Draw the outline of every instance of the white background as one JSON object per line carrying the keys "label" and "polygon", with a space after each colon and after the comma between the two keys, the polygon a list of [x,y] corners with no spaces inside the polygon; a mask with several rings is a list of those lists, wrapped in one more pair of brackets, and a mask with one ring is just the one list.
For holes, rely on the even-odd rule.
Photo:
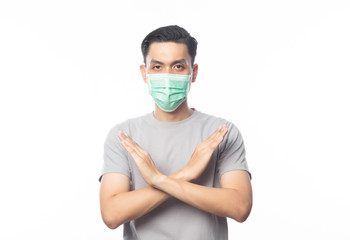
{"label": "white background", "polygon": [[199,75],[189,94],[189,105],[203,112],[228,119],[237,125],[244,137],[249,167],[253,175],[254,205],[249,219],[243,225],[229,220],[229,239],[349,239],[350,196],[348,188],[350,119],[349,109],[350,53],[350,5],[348,1],[208,1],[162,1],[70,1],[1,1],[0,6],[0,180],[1,194],[0,203],[0,239],[122,239],[122,229],[110,230],[102,222],[99,210],[99,176],[102,165],[103,143],[110,128],[119,122],[151,112],[154,106],[139,72],[139,66],[142,62],[140,47],[141,41],[151,31],[161,26],[177,24],[188,30],[199,42],[196,61],[199,65]]}

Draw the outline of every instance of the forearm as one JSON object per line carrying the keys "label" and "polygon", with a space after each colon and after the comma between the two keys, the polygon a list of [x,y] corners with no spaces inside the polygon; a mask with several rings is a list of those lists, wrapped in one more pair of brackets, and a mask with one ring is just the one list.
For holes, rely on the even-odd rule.
{"label": "forearm", "polygon": [[161,190],[178,199],[190,205],[212,214],[224,217],[229,217],[239,222],[243,222],[249,215],[251,207],[251,201],[236,189],[228,188],[216,188],[203,186],[195,184],[179,179],[163,176],[159,181],[154,184],[154,187]]}
{"label": "forearm", "polygon": [[[104,220],[107,226],[114,229],[124,223],[138,218],[146,214],[151,211],[172,196],[162,191],[151,186],[146,186],[148,187],[141,188],[137,190],[120,193],[116,195],[110,197],[101,208],[102,212],[104,212]],[[171,175],[172,178],[185,180],[185,177],[179,172]]]}
{"label": "forearm", "polygon": [[119,226],[124,223],[140,217],[144,215],[149,212],[168,199],[169,195],[165,193],[150,186],[148,186],[137,190],[121,193],[115,196],[111,197],[106,207],[106,218],[105,222],[109,227],[113,229]]}

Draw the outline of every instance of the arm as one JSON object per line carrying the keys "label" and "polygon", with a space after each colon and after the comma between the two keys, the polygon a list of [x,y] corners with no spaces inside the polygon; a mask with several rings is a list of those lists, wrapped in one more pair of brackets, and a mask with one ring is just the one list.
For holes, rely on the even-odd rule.
{"label": "arm", "polygon": [[126,222],[140,217],[154,209],[170,197],[171,195],[188,204],[219,216],[229,217],[239,222],[244,222],[249,215],[252,205],[252,194],[250,182],[248,175],[245,171],[232,171],[224,174],[221,178],[222,188],[215,188],[207,187],[187,182],[180,177],[174,176],[165,178],[154,186],[164,191],[158,190],[150,186],[133,191],[129,191],[129,178],[122,174],[114,173],[106,174],[102,180],[100,194],[101,213],[105,223],[109,228],[114,229]]}
{"label": "arm", "polygon": [[[120,133],[120,138],[124,147],[132,156],[139,170],[145,181],[153,187],[163,191],[174,197],[188,204],[219,216],[229,217],[239,222],[245,221],[250,212],[252,204],[252,194],[250,180],[247,171],[232,171],[224,173],[221,178],[221,182],[222,188],[215,188],[203,186],[187,182],[200,176],[206,167],[211,156],[218,143],[222,141],[223,137],[227,133],[227,128],[219,128],[219,129],[204,142],[198,146],[187,165],[180,172],[187,181],[166,176],[161,173],[156,167],[149,154],[145,151],[127,135]],[[201,156],[209,156],[204,158]]]}
{"label": "arm", "polygon": [[[103,220],[109,228],[114,229],[126,222],[140,217],[149,212],[171,197],[170,195],[151,186],[149,186],[133,191],[129,191],[129,183],[130,179],[125,175],[117,173],[108,173],[103,176],[100,189],[100,207]],[[201,175],[200,174],[205,168],[210,159],[211,155],[222,140],[227,131],[227,128],[218,128],[209,138],[197,147],[185,169],[188,174],[184,174],[185,170],[182,170],[169,176],[173,179],[184,181],[188,181],[197,177]],[[146,169],[150,168],[159,173],[148,153],[147,153],[142,149],[129,137],[120,133],[119,132],[119,137],[122,141],[123,145],[136,160]],[[194,171],[194,167],[196,167],[197,171]],[[151,171],[151,176],[154,174]],[[144,174],[144,171],[140,172]]]}
{"label": "arm", "polygon": [[252,192],[250,180],[247,172],[243,170],[234,170],[226,173],[222,175],[221,180],[222,188],[215,188],[198,185],[178,179],[173,178],[162,175],[155,179],[151,185],[171,195],[188,204],[216,215],[225,217],[229,217],[239,222],[244,222],[249,215],[252,205]]}
{"label": "arm", "polygon": [[[108,173],[103,176],[100,189],[100,204],[101,214],[104,222],[109,228],[114,229],[122,224],[131,220],[139,218],[152,210],[171,197],[168,194],[149,186],[133,191],[129,191],[129,184],[130,180],[128,176],[118,173]],[[171,176],[175,179],[183,179],[180,174],[174,174]]]}
{"label": "arm", "polygon": [[[247,171],[241,170],[234,170],[231,165],[241,166],[245,170],[245,153],[243,139],[240,133],[237,129],[233,129],[234,125],[229,125],[232,126],[233,131],[229,132],[227,139],[221,147],[220,156],[217,163],[217,169],[221,177],[221,188],[211,188],[190,183],[174,179],[161,175],[150,183],[154,187],[162,190],[184,202],[198,208],[216,215],[228,217],[232,218],[239,222],[244,222],[249,215],[252,205],[252,192],[250,180]],[[186,171],[186,166],[184,170],[186,176],[195,170],[197,164],[190,164],[191,168]],[[190,163],[194,160],[191,158]]]}

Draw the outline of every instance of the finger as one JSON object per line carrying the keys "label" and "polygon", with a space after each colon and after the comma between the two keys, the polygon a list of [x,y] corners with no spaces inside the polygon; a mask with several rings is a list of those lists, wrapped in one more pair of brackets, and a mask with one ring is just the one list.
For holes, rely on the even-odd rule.
{"label": "finger", "polygon": [[124,141],[121,141],[122,146],[133,156],[136,154],[137,154],[135,150],[131,145]]}
{"label": "finger", "polygon": [[213,147],[214,147],[215,144],[216,146],[219,137],[221,136],[219,135],[222,128],[222,126],[218,128],[217,128],[215,132],[206,139],[201,145],[203,148],[210,147],[208,146]]}
{"label": "finger", "polygon": [[220,127],[219,126],[218,132],[216,132],[213,136],[208,142],[208,143],[211,147],[215,148],[223,141],[224,137],[228,131],[227,127],[228,126],[224,125]]}
{"label": "finger", "polygon": [[209,143],[212,148],[216,148],[223,140],[225,135],[227,132],[227,130],[223,130],[223,132],[221,132],[221,134],[211,141]]}
{"label": "finger", "polygon": [[208,141],[212,140],[216,138],[218,134],[221,130],[223,126],[221,126],[217,128],[207,139]]}
{"label": "finger", "polygon": [[135,143],[130,137],[121,131],[119,131],[118,134],[119,139],[120,139],[122,144],[128,151],[129,152],[137,150],[135,148],[135,144],[132,143]]}
{"label": "finger", "polygon": [[141,153],[145,153],[144,149],[139,146],[131,137],[126,134],[124,134],[124,141],[125,141],[130,144],[134,146],[135,150],[139,151]]}
{"label": "finger", "polygon": [[124,144],[129,147],[129,151],[133,151],[134,152],[141,158],[145,157],[146,151],[137,144],[131,137],[124,133],[121,133]]}
{"label": "finger", "polygon": [[138,147],[137,149],[136,144],[133,140],[132,142],[132,139],[125,137],[124,138],[122,141],[123,144],[124,142],[124,145],[128,146],[128,148],[133,150],[134,151],[138,151]]}
{"label": "finger", "polygon": [[136,145],[136,141],[135,143],[131,138],[132,137],[130,137],[126,134],[121,131],[119,131],[118,134],[118,136],[120,140],[125,142],[129,144],[130,145]]}
{"label": "finger", "polygon": [[122,131],[118,131],[118,136],[120,140],[123,140],[124,138],[123,132]]}
{"label": "finger", "polygon": [[129,142],[125,141],[121,141],[121,143],[125,149],[129,152],[133,159],[136,160],[142,159],[142,157],[139,151],[135,146],[136,145],[134,145]]}
{"label": "finger", "polygon": [[221,129],[219,133],[220,134],[218,135],[223,137],[227,134],[228,130],[227,126],[225,124]]}
{"label": "finger", "polygon": [[222,134],[224,130],[225,132],[226,126],[227,125],[223,125],[219,127],[218,127],[214,133],[207,139],[209,142],[214,141],[216,141]]}
{"label": "finger", "polygon": [[227,126],[225,124],[220,130],[217,136],[216,140],[221,142],[226,134],[227,134],[228,130]]}

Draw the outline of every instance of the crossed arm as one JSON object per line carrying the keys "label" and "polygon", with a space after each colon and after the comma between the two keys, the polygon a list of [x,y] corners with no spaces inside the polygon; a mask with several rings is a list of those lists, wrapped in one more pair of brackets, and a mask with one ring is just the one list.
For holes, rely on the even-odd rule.
{"label": "crossed arm", "polygon": [[178,172],[168,176],[166,176],[159,172],[149,154],[145,151],[127,135],[120,132],[118,135],[124,147],[132,156],[142,176],[149,186],[133,191],[129,191],[129,177],[122,174],[114,173],[105,174],[102,179],[100,194],[100,203],[102,217],[105,223],[109,228],[114,229],[124,223],[140,217],[152,210],[169,198],[174,197],[190,205],[219,216],[229,217],[239,222],[244,222],[249,215],[252,204],[252,193],[249,176],[246,171],[242,170],[231,171],[226,173],[221,176],[221,184],[222,188],[215,188],[198,185],[188,182],[199,177],[206,167],[212,154],[227,132],[226,125],[219,128],[205,141],[197,147],[190,160],[186,166]]}

